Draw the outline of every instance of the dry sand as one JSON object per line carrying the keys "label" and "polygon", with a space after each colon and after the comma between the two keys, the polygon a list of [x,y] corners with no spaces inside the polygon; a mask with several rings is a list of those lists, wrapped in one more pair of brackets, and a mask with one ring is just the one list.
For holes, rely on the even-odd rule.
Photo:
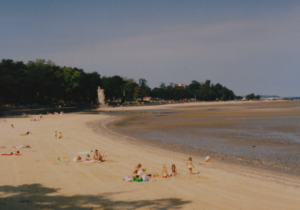
{"label": "dry sand", "polygon": [[[113,116],[68,114],[63,116],[57,115],[46,116],[40,121],[32,122],[27,118],[9,118],[5,124],[1,118],[0,129],[0,146],[6,146],[5,150],[0,148],[1,153],[11,152],[13,146],[24,144],[30,145],[32,149],[20,149],[22,156],[0,156],[0,209],[162,209],[296,209],[300,209],[300,180],[296,178],[284,177],[278,174],[229,165],[224,165],[214,161],[205,164],[204,159],[194,158],[195,174],[189,175],[185,164],[188,156],[183,154],[143,145],[142,143],[138,145],[126,141],[126,137],[106,130],[106,123],[115,119]],[[179,173],[186,173],[169,179],[157,178],[153,179],[148,183],[127,182],[122,180],[122,176],[129,176],[138,162],[147,168],[147,172],[152,174],[161,173],[162,166],[165,162],[170,172],[171,164],[176,164]],[[76,163],[70,160],[81,151],[95,150],[108,151],[107,161],[102,163]],[[102,133],[94,132],[92,127],[87,126],[87,122],[102,121],[97,129]],[[54,134],[55,129],[63,134],[64,139],[55,139]],[[57,157],[66,157],[72,162],[58,162]],[[34,134],[26,137],[18,135],[28,130]],[[154,109],[168,108],[159,106]],[[10,124],[14,124],[15,128],[11,129]]]}

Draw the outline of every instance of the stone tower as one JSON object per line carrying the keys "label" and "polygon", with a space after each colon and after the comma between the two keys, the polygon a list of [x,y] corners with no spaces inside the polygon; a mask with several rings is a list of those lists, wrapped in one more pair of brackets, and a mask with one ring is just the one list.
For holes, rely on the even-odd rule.
{"label": "stone tower", "polygon": [[104,89],[100,89],[100,87],[99,85],[97,90],[98,96],[98,101],[100,105],[105,105],[105,100]]}

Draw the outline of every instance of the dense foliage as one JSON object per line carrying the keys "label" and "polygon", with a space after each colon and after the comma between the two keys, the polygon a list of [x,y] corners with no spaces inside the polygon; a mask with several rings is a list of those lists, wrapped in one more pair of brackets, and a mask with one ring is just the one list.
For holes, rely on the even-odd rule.
{"label": "dense foliage", "polygon": [[253,99],[258,100],[260,99],[260,95],[256,95],[253,93],[249,94],[246,96],[247,101],[248,100],[255,100]]}
{"label": "dense foliage", "polygon": [[194,80],[188,85],[177,86],[172,83],[167,86],[163,83],[158,87],[151,90],[147,84],[146,80],[142,78],[137,82],[132,79],[124,78],[118,76],[106,77],[102,77],[96,72],[86,73],[81,69],[69,67],[61,67],[50,61],[39,59],[35,61],[30,61],[26,64],[20,61],[16,62],[9,59],[3,59],[0,64],[0,104],[14,104],[18,105],[37,104],[87,103],[96,102],[97,94],[97,87],[100,86],[105,90],[106,99],[112,101],[117,99],[130,100],[147,96],[154,98],[161,98],[167,100],[180,100],[194,98],[205,101],[224,100],[233,100],[236,96],[232,91],[218,83],[215,85],[208,80],[203,83]]}
{"label": "dense foliage", "polygon": [[0,64],[0,103],[27,105],[28,104],[58,104],[71,102],[84,103],[94,101],[97,96],[97,92],[95,91],[102,82],[100,76],[97,72],[90,73],[86,73],[81,69],[66,67],[60,67],[49,61],[42,60],[30,61],[26,64],[22,62],[15,62],[12,60],[5,60],[3,59]]}

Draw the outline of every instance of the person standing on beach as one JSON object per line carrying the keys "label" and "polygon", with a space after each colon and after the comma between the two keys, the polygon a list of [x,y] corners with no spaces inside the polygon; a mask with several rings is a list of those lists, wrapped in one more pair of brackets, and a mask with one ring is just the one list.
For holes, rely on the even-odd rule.
{"label": "person standing on beach", "polygon": [[192,169],[192,168],[196,168],[195,167],[192,162],[192,158],[190,156],[186,164],[186,165],[189,169],[190,174],[193,174]]}
{"label": "person standing on beach", "polygon": [[57,140],[57,131],[55,131],[55,137]]}

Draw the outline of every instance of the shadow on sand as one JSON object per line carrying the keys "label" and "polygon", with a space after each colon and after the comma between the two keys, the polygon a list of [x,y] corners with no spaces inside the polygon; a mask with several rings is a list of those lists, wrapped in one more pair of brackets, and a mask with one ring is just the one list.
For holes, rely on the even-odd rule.
{"label": "shadow on sand", "polygon": [[[66,210],[75,209],[82,210],[101,209],[105,210],[116,209],[126,209],[130,210],[139,209],[153,209],[158,210],[179,209],[192,201],[184,201],[178,198],[174,198],[150,200],[135,199],[123,201],[109,199],[114,194],[107,193],[96,195],[79,195],[69,196],[61,195],[58,188],[51,188],[45,187],[40,184],[30,184],[32,185],[10,186],[0,186],[0,209],[17,209],[21,210],[26,209],[62,209]],[[120,193],[129,193],[127,192],[117,192]]]}

